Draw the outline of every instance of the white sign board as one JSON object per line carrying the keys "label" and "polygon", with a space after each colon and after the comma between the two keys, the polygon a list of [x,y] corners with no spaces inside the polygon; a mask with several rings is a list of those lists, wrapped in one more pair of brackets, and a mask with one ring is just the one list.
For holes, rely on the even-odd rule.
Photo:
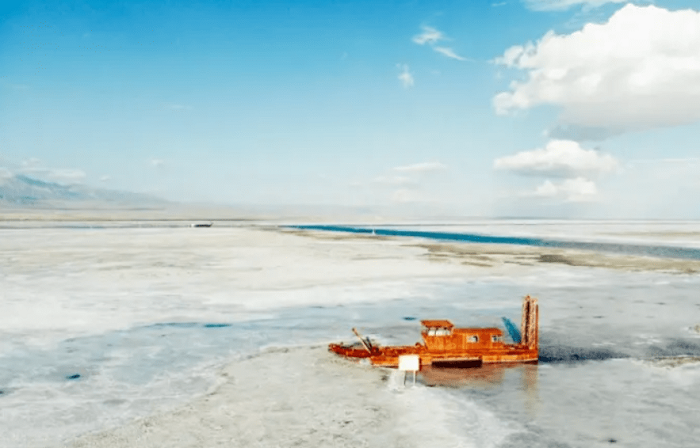
{"label": "white sign board", "polygon": [[404,371],[409,371],[416,372],[420,370],[420,359],[419,355],[399,355],[399,370]]}

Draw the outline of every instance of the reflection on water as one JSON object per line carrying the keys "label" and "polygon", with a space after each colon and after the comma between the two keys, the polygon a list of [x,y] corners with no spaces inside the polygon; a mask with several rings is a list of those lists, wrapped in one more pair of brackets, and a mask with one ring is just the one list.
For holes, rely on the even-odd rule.
{"label": "reflection on water", "polygon": [[[495,387],[503,382],[505,370],[524,366],[524,364],[485,364],[479,367],[463,368],[447,368],[428,366],[423,367],[420,372],[420,376],[424,384],[431,387],[439,386],[442,387],[471,387],[482,388]],[[524,374],[524,369],[518,369]]]}
{"label": "reflection on water", "polygon": [[422,367],[419,374],[419,382],[429,387],[443,387],[476,391],[485,391],[496,392],[505,385],[521,392],[519,402],[512,405],[519,405],[530,413],[536,412],[538,400],[538,363],[503,363],[501,364],[484,364],[480,367],[464,368],[445,368],[429,366]]}

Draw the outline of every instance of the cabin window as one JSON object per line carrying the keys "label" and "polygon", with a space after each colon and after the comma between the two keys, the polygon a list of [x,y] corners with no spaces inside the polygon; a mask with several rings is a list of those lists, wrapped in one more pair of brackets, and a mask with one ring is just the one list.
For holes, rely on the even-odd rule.
{"label": "cabin window", "polygon": [[436,329],[432,328],[431,327],[428,331],[428,336],[435,336],[436,334]]}
{"label": "cabin window", "polygon": [[478,343],[479,339],[478,336],[474,335],[471,335],[467,337],[467,342],[470,343]]}
{"label": "cabin window", "polygon": [[436,331],[436,335],[441,336],[445,336],[450,334],[450,331],[447,329],[441,328]]}
{"label": "cabin window", "polygon": [[492,342],[502,342],[502,337],[498,335],[493,335],[491,336]]}

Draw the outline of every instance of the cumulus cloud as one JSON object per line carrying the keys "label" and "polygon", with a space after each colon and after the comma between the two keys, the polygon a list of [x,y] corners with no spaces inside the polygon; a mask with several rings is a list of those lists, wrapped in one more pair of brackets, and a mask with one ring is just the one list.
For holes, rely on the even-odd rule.
{"label": "cumulus cloud", "polygon": [[539,185],[534,192],[526,193],[527,196],[531,196],[560,199],[569,202],[589,202],[595,200],[598,194],[596,183],[583,177],[579,177],[571,179],[567,179],[561,182],[556,183],[546,179],[543,184]]}
{"label": "cumulus cloud", "polygon": [[447,166],[439,162],[425,162],[409,165],[401,166],[393,168],[394,172],[395,171],[410,173],[423,173],[428,172],[439,171],[447,169]]}
{"label": "cumulus cloud", "polygon": [[567,9],[571,7],[580,5],[586,7],[598,7],[610,3],[622,3],[629,2],[629,0],[524,0],[525,5],[530,9],[538,11],[563,10]]}
{"label": "cumulus cloud", "polygon": [[414,85],[414,79],[412,74],[410,73],[408,65],[404,64],[398,64],[397,66],[401,71],[398,78],[404,88],[408,89]]}
{"label": "cumulus cloud", "polygon": [[[595,182],[590,178],[615,171],[620,167],[618,161],[611,155],[602,153],[596,150],[582,148],[578,142],[563,140],[552,140],[543,148],[520,152],[513,155],[500,158],[494,161],[494,169],[508,171],[516,174],[543,178],[543,182],[532,191],[526,192],[522,196],[545,198],[567,202],[589,202],[598,199],[598,190]],[[561,179],[554,182],[548,178]]]}
{"label": "cumulus cloud", "polygon": [[444,34],[436,29],[426,26],[422,26],[422,33],[413,37],[412,41],[417,44],[422,45],[428,44],[432,45],[440,41],[445,39]]}
{"label": "cumulus cloud", "polygon": [[159,168],[163,167],[165,165],[165,161],[162,159],[151,159],[149,162],[152,167]]}
{"label": "cumulus cloud", "polygon": [[512,81],[509,91],[499,93],[494,99],[495,110],[501,114],[545,104],[560,106],[562,111],[557,125],[549,134],[555,138],[599,139],[626,132],[688,123],[700,120],[700,12],[692,10],[671,11],[653,6],[641,7],[628,4],[615,13],[605,24],[589,23],[580,30],[570,34],[559,35],[550,31],[537,42],[512,47],[494,61],[498,64],[527,72],[525,81]]}
{"label": "cumulus cloud", "polygon": [[594,175],[614,171],[618,166],[618,162],[613,156],[594,150],[582,148],[577,142],[564,140],[552,140],[543,148],[520,152],[510,156],[499,158],[494,161],[494,168],[513,172],[518,174],[534,176],[567,177],[576,177],[580,175]]}

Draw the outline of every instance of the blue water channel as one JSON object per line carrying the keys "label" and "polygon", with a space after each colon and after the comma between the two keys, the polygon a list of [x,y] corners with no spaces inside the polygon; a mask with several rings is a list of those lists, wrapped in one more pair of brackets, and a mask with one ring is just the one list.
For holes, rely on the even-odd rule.
{"label": "blue water channel", "polygon": [[415,230],[405,230],[332,225],[297,225],[288,227],[297,229],[366,234],[373,234],[381,236],[392,236],[415,237],[446,241],[455,241],[471,243],[496,244],[504,244],[543,247],[586,250],[632,255],[695,260],[700,260],[700,249],[696,248],[656,245],[573,241],[527,237],[498,236],[467,233],[436,232]]}

